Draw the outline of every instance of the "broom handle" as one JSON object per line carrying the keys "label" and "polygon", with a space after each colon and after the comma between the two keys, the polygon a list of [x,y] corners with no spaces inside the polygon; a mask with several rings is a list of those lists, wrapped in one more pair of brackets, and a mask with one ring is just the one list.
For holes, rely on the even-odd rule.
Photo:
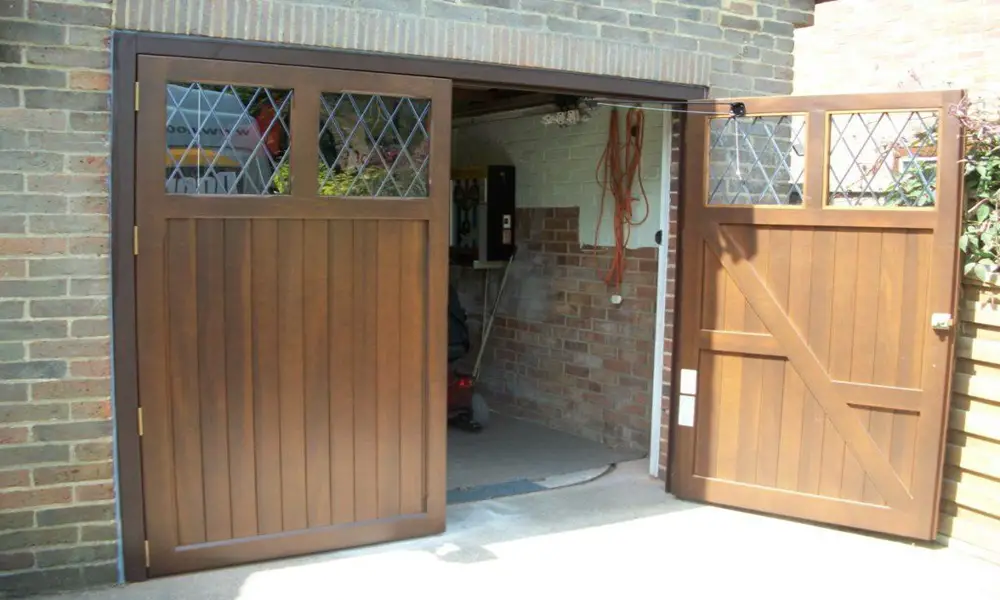
{"label": "broom handle", "polygon": [[[475,364],[472,376],[474,382],[478,380],[480,370],[483,356],[487,341],[492,329],[493,323],[499,307],[502,298],[509,272],[510,267],[514,259],[513,252],[504,268],[503,274],[495,301],[486,322],[479,347]],[[485,275],[488,279],[488,270]]]}

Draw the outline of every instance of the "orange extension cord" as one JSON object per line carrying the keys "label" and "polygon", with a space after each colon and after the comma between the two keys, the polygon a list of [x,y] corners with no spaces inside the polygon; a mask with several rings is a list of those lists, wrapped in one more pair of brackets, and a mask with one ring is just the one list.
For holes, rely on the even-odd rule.
{"label": "orange extension cord", "polygon": [[[613,221],[615,241],[611,263],[604,280],[606,284],[614,286],[616,290],[620,290],[626,267],[626,250],[632,227],[644,223],[649,216],[650,208],[642,180],[641,168],[644,132],[644,115],[642,111],[634,108],[627,111],[625,121],[625,141],[621,143],[618,110],[612,107],[606,145],[596,170],[597,182],[603,187],[595,233],[594,249],[598,249],[598,237],[604,216],[608,193],[614,198]],[[638,221],[634,217],[633,203],[640,200],[633,195],[633,187],[637,182],[646,211]]]}

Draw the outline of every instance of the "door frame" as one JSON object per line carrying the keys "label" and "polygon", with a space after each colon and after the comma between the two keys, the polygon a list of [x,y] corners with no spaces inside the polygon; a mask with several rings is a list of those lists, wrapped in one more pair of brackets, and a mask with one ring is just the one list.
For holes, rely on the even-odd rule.
{"label": "door frame", "polygon": [[[139,55],[265,63],[451,79],[454,84],[491,84],[499,87],[664,102],[683,102],[707,98],[708,89],[702,86],[484,63],[272,44],[189,36],[116,31],[112,35],[111,204],[110,224],[112,265],[112,374],[117,480],[117,494],[124,582],[138,582],[148,579],[146,564],[144,499],[142,485],[136,316],[135,263],[133,249],[136,192],[135,159],[137,62]],[[654,361],[654,369],[662,368],[662,355]]]}

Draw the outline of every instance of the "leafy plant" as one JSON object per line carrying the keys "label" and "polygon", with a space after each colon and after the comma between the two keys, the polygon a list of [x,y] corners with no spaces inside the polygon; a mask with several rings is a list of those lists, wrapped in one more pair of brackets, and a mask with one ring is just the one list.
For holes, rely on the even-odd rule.
{"label": "leafy plant", "polygon": [[[393,197],[401,192],[412,197],[426,196],[426,183],[422,176],[415,173],[413,169],[398,167],[393,171],[391,180],[387,181],[388,173],[386,169],[369,165],[362,170],[359,177],[357,169],[349,169],[332,172],[327,177],[327,168],[321,163],[318,168],[316,189],[321,196],[342,197],[346,196],[361,197]],[[273,181],[274,190],[279,194],[288,194],[290,190],[290,167],[287,162],[278,169]]]}
{"label": "leafy plant", "polygon": [[954,112],[962,121],[966,129],[965,188],[967,207],[962,233],[959,242],[960,249],[965,256],[964,273],[985,281],[989,280],[991,274],[995,273],[1000,262],[1000,119],[983,118],[972,114],[967,100],[961,105],[954,107]]}
{"label": "leafy plant", "polygon": [[[1000,264],[1000,118],[976,114],[967,99],[951,108],[951,113],[960,120],[966,130],[965,155],[963,160],[965,208],[959,246],[963,256],[963,275],[986,281],[994,280]],[[929,206],[933,201],[933,195],[926,192],[936,188],[937,165],[931,162],[913,164],[901,177],[896,188],[888,193],[887,204],[909,206]],[[927,147],[936,147],[938,132],[936,127],[913,140],[922,145],[928,140]]]}

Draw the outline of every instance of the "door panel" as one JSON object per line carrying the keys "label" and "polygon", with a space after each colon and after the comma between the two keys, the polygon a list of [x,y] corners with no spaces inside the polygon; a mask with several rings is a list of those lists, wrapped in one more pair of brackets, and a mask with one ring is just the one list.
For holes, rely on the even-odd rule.
{"label": "door panel", "polygon": [[142,102],[138,116],[137,197],[140,396],[144,426],[142,446],[150,575],[161,575],[425,535],[444,530],[445,333],[446,244],[451,82],[362,73],[142,56],[139,67]]}
{"label": "door panel", "polygon": [[[682,234],[682,287],[678,369],[693,371],[697,386],[679,385],[679,402],[695,404],[693,423],[678,423],[672,482],[678,496],[923,539],[934,539],[954,331],[931,329],[931,313],[954,313],[961,172],[961,129],[948,110],[962,95],[948,92],[899,95],[747,99],[748,118],[736,119],[696,116],[689,121],[687,140],[692,153],[687,165]],[[729,106],[721,104],[711,113],[726,114]]]}

